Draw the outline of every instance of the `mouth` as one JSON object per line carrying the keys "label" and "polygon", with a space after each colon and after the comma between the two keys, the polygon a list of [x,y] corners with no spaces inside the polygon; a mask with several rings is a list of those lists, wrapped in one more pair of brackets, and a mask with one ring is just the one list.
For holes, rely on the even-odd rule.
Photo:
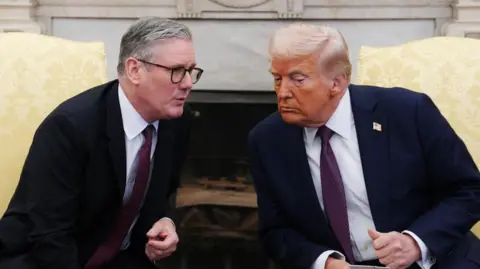
{"label": "mouth", "polygon": [[289,107],[279,107],[279,111],[285,113],[292,113],[297,111],[297,109]]}
{"label": "mouth", "polygon": [[186,98],[184,97],[177,97],[179,98],[175,98],[172,100],[172,104],[175,106],[183,106],[186,100]]}

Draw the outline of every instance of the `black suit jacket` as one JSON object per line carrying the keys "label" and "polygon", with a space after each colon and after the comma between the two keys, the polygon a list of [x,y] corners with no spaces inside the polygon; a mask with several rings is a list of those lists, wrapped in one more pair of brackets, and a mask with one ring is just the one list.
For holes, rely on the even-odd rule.
{"label": "black suit jacket", "polygon": [[[357,135],[363,173],[373,220],[378,231],[383,232],[410,230],[423,240],[429,249],[438,260],[447,260],[449,255],[480,217],[480,174],[464,144],[427,95],[399,88],[388,89],[376,87],[350,85],[351,104]],[[268,254],[287,268],[308,269],[321,253],[327,250],[343,251],[331,229],[318,200],[309,167],[303,137],[303,128],[285,123],[277,112],[260,122],[249,134],[249,143],[252,165],[252,173],[258,197],[260,232],[260,238]],[[374,121],[382,125],[382,130],[378,131],[373,128]],[[410,268],[417,268],[415,264]]]}
{"label": "black suit jacket", "polygon": [[[118,81],[115,80],[86,91],[62,103],[43,121],[36,132],[24,166],[19,184],[4,216],[0,221],[0,254],[11,255],[15,252],[28,252],[40,268],[59,269],[80,269],[86,263],[100,243],[105,239],[112,227],[116,214],[121,208],[126,181],[126,156],[123,125],[118,97]],[[189,137],[189,114],[187,110],[180,119],[159,121],[158,140],[155,152],[153,172],[148,192],[137,223],[132,233],[130,249],[143,256],[147,232],[157,220],[167,215],[169,196],[174,193],[179,184],[179,173],[186,154]]]}

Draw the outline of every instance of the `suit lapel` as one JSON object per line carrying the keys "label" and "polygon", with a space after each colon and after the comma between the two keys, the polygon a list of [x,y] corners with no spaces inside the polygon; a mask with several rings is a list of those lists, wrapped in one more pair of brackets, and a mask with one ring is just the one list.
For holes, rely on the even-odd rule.
{"label": "suit lapel", "polygon": [[[161,189],[155,187],[157,183],[161,184],[168,183],[171,172],[172,162],[172,158],[174,139],[173,133],[171,125],[172,123],[168,121],[159,121],[159,127],[157,137],[157,143],[155,153],[154,165],[151,178],[151,184],[149,190],[153,189],[157,191]],[[160,181],[159,178],[165,179]],[[156,186],[159,187],[160,185]]]}
{"label": "suit lapel", "polygon": [[385,232],[389,231],[389,182],[390,178],[389,159],[388,128],[386,115],[378,109],[376,97],[366,89],[358,86],[350,85],[350,90],[353,114],[356,128],[364,178],[366,186],[368,198],[376,229],[381,232]]}
{"label": "suit lapel", "polygon": [[119,191],[122,197],[125,190],[126,178],[126,154],[124,132],[123,124],[118,95],[118,83],[114,83],[107,94],[106,123],[106,129],[109,140],[108,145],[109,151],[116,177],[116,179]]}

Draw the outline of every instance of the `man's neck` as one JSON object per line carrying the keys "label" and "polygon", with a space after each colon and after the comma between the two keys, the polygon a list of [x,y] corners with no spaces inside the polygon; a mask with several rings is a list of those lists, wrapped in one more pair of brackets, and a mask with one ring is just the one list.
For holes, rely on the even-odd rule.
{"label": "man's neck", "polygon": [[147,112],[149,111],[145,108],[149,107],[143,103],[141,98],[138,97],[135,93],[136,90],[135,87],[136,86],[119,79],[120,87],[124,93],[126,97],[133,107],[146,122],[153,122],[154,120],[153,118],[148,115],[152,114]]}

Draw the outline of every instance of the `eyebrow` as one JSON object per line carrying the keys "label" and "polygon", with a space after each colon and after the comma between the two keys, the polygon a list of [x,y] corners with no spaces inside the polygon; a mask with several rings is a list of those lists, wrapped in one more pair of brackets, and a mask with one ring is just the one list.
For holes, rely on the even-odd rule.
{"label": "eyebrow", "polygon": [[290,70],[288,73],[289,76],[300,75],[301,75],[305,76],[306,74],[302,71],[298,69],[292,69],[294,70]]}
{"label": "eyebrow", "polygon": [[175,68],[183,68],[188,69],[196,67],[197,64],[196,63],[192,63],[191,65],[184,66],[186,65],[182,64],[178,63],[180,64],[175,64],[170,67],[170,68],[174,69]]}
{"label": "eyebrow", "polygon": [[[306,76],[306,74],[299,69],[293,68],[295,69],[290,70],[288,73],[289,76],[300,75]],[[275,70],[269,69],[268,71],[273,75],[281,75],[279,74],[278,74]]]}

